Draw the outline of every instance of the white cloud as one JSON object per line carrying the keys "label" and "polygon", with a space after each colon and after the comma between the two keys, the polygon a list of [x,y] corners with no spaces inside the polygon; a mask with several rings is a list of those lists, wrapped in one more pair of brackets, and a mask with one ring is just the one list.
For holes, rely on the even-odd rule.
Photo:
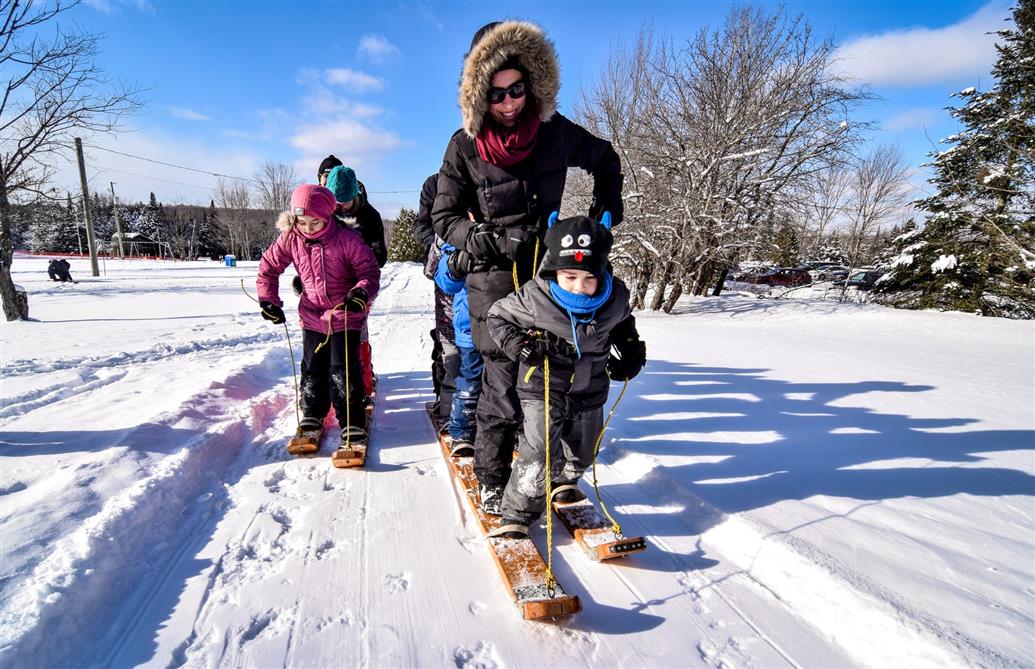
{"label": "white cloud", "polygon": [[328,84],[342,86],[351,92],[358,93],[369,91],[381,91],[384,87],[384,80],[366,73],[346,68],[336,68],[323,71],[325,80]]}
{"label": "white cloud", "polygon": [[302,102],[308,116],[332,116],[345,114],[357,118],[373,118],[383,113],[384,109],[378,105],[354,102],[338,96],[328,89],[323,87],[318,87],[309,94],[303,97]]}
{"label": "white cloud", "polygon": [[84,0],[84,4],[103,14],[112,14],[121,13],[123,6],[130,5],[134,6],[138,10],[153,15],[157,13],[154,6],[149,0]]}
{"label": "white cloud", "polygon": [[926,107],[918,107],[907,110],[892,117],[883,122],[883,129],[890,132],[896,132],[909,129],[925,127],[937,121],[942,112],[938,109]]}
{"label": "white cloud", "polygon": [[923,27],[889,31],[884,33],[859,37],[838,48],[835,54],[840,74],[871,84],[900,86],[952,83],[988,74],[996,57],[995,36],[987,33],[1005,28],[1003,19],[1009,16],[1008,6],[994,1],[958,23],[941,28]]}
{"label": "white cloud", "polygon": [[366,34],[361,39],[357,51],[357,58],[365,58],[375,63],[380,63],[397,56],[401,54],[399,49],[382,35],[374,34]]}
{"label": "white cloud", "polygon": [[201,113],[191,109],[173,106],[168,107],[169,112],[173,117],[193,121],[210,121],[211,118]]}
{"label": "white cloud", "polygon": [[403,148],[409,144],[390,131],[385,131],[350,118],[341,117],[318,123],[300,125],[289,141],[297,149],[306,155],[315,156],[332,152],[344,161],[347,156],[372,157]]}

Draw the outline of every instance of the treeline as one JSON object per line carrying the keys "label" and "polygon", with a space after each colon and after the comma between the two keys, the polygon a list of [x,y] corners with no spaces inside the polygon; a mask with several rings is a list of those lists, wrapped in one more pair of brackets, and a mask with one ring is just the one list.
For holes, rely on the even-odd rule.
{"label": "treeline", "polygon": [[[254,259],[276,238],[273,212],[251,209],[230,209],[217,207],[213,200],[208,206],[186,205],[162,205],[152,193],[148,203],[115,204],[110,196],[96,194],[90,197],[91,216],[98,253],[115,256],[120,253],[116,233],[118,220],[125,235],[124,247],[128,245],[132,233],[143,235],[149,242],[134,245],[134,252],[125,247],[125,253],[182,259],[205,258],[219,258],[226,254],[234,254],[243,259]],[[83,211],[78,201],[69,196],[64,203],[38,201],[32,204],[12,207],[14,247],[35,252],[88,253],[87,239]]]}

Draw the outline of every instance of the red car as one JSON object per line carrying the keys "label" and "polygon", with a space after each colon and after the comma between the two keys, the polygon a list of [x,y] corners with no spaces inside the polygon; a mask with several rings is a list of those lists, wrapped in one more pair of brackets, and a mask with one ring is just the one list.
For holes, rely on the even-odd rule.
{"label": "red car", "polygon": [[773,268],[756,273],[748,273],[738,277],[737,281],[748,283],[790,287],[808,284],[812,282],[811,276],[807,270],[792,268]]}

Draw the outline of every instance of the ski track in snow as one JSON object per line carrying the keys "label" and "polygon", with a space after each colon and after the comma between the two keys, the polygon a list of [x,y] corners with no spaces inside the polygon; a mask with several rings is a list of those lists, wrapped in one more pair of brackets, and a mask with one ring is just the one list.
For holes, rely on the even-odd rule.
{"label": "ski track in snow", "polygon": [[[31,570],[4,580],[0,621],[0,661],[10,666],[360,666],[452,666],[475,669],[515,666],[890,666],[909,648],[909,666],[1016,665],[1012,657],[1000,655],[821,550],[746,513],[728,517],[704,501],[658,457],[638,450],[636,434],[610,442],[598,465],[608,508],[643,509],[622,517],[626,536],[646,535],[648,552],[606,564],[592,563],[556,522],[554,567],[559,583],[582,600],[585,611],[561,624],[520,622],[500,582],[463,493],[452,480],[422,409],[431,387],[428,371],[431,286],[416,266],[388,265],[372,312],[370,329],[379,384],[369,459],[365,470],[334,470],[327,462],[339,433],[329,428],[316,455],[292,458],[283,445],[295,422],[289,364],[278,330],[162,345],[131,353],[63,358],[38,365],[25,358],[4,365],[5,376],[61,372],[72,382],[50,383],[4,400],[0,419],[11,425],[34,411],[75,401],[120,383],[132,366],[180,365],[186,356],[261,353],[259,362],[233,371],[173,410],[127,432],[126,444],[167,434],[148,454],[127,453],[139,466],[138,478],[106,498],[83,501],[81,522],[53,542]],[[104,452],[49,481],[5,480],[0,494],[28,505],[65,486],[91,485],[107,476]],[[743,415],[730,412],[656,415],[668,421]],[[644,401],[673,400],[661,384]],[[546,551],[543,522],[532,528],[533,539]],[[463,577],[447,588],[442,581],[448,573]]]}

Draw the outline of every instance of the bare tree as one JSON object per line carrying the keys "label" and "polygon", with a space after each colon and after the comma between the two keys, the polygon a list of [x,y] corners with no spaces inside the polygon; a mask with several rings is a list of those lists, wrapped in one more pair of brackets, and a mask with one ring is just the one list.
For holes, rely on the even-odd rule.
{"label": "bare tree", "polygon": [[293,168],[289,165],[267,161],[259,169],[252,178],[258,182],[257,191],[259,208],[271,212],[277,213],[288,208],[292,191],[299,184],[299,179]]}
{"label": "bare tree", "polygon": [[109,81],[94,61],[98,51],[99,36],[56,26],[53,38],[46,38],[41,28],[75,5],[77,0],[36,3],[31,0],[0,0],[0,140],[0,294],[6,319],[15,321],[19,316],[11,270],[13,253],[11,208],[13,204],[29,202],[46,195],[46,186],[54,174],[53,164],[69,150],[74,132],[109,132],[115,129],[121,116],[137,111],[142,105],[136,89]]}
{"label": "bare tree", "polygon": [[[878,147],[859,161],[851,176],[845,210],[849,225],[846,231],[846,236],[849,259],[849,276],[858,264],[865,239],[878,233],[881,225],[902,214],[909,188],[906,178],[906,165],[898,145],[886,144]],[[847,279],[841,293],[843,298],[848,288]]]}
{"label": "bare tree", "polygon": [[584,94],[579,116],[591,129],[609,138],[621,157],[626,178],[628,210],[625,224],[616,230],[616,249],[630,254],[630,264],[636,267],[637,300],[642,302],[644,271],[654,292],[649,308],[670,310],[685,289],[703,294],[714,278],[764,241],[752,232],[771,221],[773,211],[788,211],[801,186],[819,174],[845,162],[859,135],[860,127],[850,121],[850,111],[868,95],[832,75],[833,43],[816,38],[803,19],[787,17],[781,9],[770,15],[759,9],[733,8],[720,31],[703,30],[681,44],[656,40],[645,30],[634,48],[614,54],[600,79]]}

